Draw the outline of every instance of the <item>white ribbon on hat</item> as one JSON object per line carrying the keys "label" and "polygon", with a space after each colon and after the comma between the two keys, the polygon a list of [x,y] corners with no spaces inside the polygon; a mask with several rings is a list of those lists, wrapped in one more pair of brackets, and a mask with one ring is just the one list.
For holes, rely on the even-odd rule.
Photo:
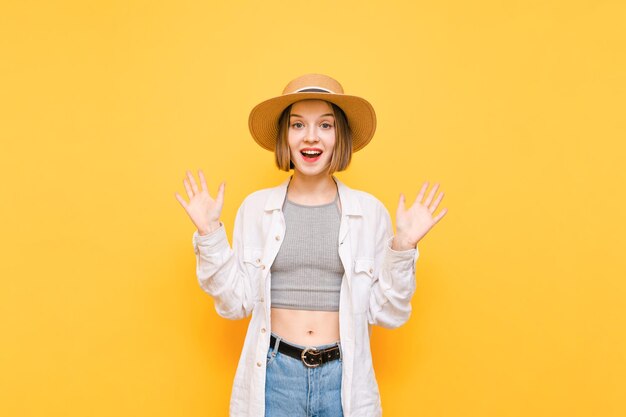
{"label": "white ribbon on hat", "polygon": [[311,89],[320,90],[329,93],[334,93],[333,91],[317,86],[306,86],[308,87],[303,87],[295,91],[296,92],[303,92],[303,90],[307,90]]}

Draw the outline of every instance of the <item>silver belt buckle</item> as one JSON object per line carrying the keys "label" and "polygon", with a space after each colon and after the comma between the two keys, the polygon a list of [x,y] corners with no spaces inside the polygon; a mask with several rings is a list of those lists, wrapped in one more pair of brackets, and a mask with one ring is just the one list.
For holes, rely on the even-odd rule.
{"label": "silver belt buckle", "polygon": [[312,347],[307,347],[302,351],[301,355],[301,359],[305,366],[309,368],[313,368],[317,367],[321,365],[321,359],[319,363],[308,363],[306,357],[307,359],[307,354],[311,354],[313,356],[322,354],[316,348]]}

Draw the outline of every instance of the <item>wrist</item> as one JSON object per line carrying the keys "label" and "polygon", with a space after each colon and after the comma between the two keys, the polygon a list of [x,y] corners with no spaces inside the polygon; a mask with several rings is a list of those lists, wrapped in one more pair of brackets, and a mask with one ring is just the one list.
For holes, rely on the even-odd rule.
{"label": "wrist", "polygon": [[400,235],[394,237],[391,245],[391,249],[397,251],[404,251],[414,249],[416,248],[416,243],[411,242],[410,240],[405,237],[404,237]]}
{"label": "wrist", "polygon": [[218,221],[219,222],[212,222],[205,226],[206,227],[198,228],[198,235],[202,236],[210,234],[216,231],[221,225],[222,224]]}

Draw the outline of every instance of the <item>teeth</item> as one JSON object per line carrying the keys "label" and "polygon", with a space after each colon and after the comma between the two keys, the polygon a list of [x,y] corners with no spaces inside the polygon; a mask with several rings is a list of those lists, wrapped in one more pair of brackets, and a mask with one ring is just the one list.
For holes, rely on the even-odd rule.
{"label": "teeth", "polygon": [[319,151],[313,151],[305,150],[301,152],[305,155],[307,155],[314,156],[319,155],[322,153]]}

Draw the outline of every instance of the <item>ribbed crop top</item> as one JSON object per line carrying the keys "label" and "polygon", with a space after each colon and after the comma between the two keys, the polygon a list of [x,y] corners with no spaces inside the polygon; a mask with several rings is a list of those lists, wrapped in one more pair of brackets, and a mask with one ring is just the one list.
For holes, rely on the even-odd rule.
{"label": "ribbed crop top", "polygon": [[322,311],[338,311],[340,290],[344,269],[338,254],[338,239],[341,214],[337,205],[338,195],[333,202],[324,205],[308,206],[297,204],[286,199],[283,208],[286,227],[285,236],[279,251],[271,267],[271,306],[276,308]]}

